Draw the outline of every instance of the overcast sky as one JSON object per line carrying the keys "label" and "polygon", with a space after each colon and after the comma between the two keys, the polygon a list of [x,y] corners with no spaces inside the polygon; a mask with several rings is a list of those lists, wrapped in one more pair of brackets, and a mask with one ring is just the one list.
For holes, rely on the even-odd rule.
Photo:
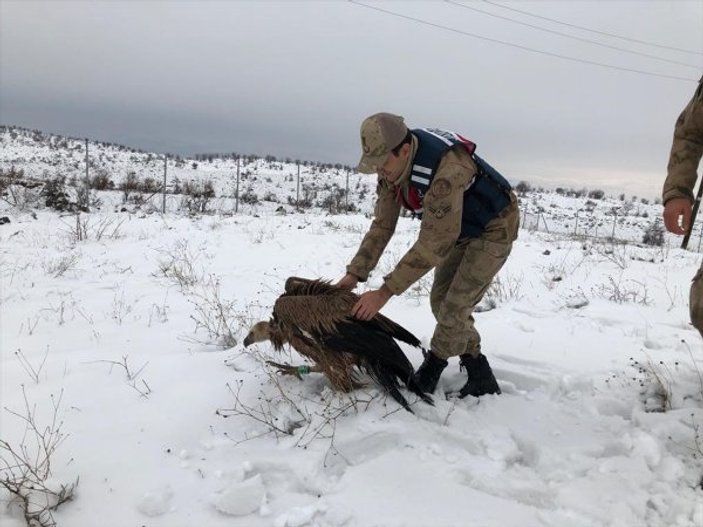
{"label": "overcast sky", "polygon": [[[356,164],[360,153],[358,125],[369,114],[384,110],[404,115],[410,127],[441,127],[462,133],[478,143],[479,153],[514,182],[524,179],[539,184],[597,188],[643,196],[657,196],[665,175],[674,123],[703,73],[703,0],[623,1],[529,1],[490,3],[479,0],[458,3],[414,1],[363,2],[377,10],[347,1],[62,1],[0,0],[0,123],[125,144],[147,150],[188,154],[203,152],[237,152]],[[636,43],[552,22],[547,18],[620,36],[696,52],[690,53]],[[554,54],[677,78],[659,77],[567,60]],[[600,46],[522,25],[496,16],[599,42]],[[676,64],[606,47],[617,47],[690,65]],[[530,17],[505,6],[545,18]]]}

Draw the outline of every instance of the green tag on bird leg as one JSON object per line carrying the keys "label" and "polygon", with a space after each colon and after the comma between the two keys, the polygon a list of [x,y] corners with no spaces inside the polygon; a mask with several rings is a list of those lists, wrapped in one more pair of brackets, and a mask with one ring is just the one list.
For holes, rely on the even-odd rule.
{"label": "green tag on bird leg", "polygon": [[300,365],[302,366],[298,366],[297,369],[298,373],[301,375],[309,374],[310,372],[310,367],[306,365]]}

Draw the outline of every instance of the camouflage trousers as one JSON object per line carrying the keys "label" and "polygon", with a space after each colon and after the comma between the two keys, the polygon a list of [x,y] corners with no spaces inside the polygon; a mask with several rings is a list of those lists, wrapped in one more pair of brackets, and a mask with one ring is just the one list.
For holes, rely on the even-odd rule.
{"label": "camouflage trousers", "polygon": [[701,267],[693,278],[689,296],[689,306],[691,322],[703,337],[703,263]]}
{"label": "camouflage trousers", "polygon": [[481,236],[460,241],[436,268],[430,298],[432,312],[437,322],[431,342],[431,349],[437,356],[444,359],[466,353],[476,356],[480,354],[480,336],[474,325],[473,310],[483,297],[495,276],[503,266],[511,251],[513,242],[517,237],[519,225],[519,213],[516,197],[511,192],[511,202],[498,217],[490,221]]}

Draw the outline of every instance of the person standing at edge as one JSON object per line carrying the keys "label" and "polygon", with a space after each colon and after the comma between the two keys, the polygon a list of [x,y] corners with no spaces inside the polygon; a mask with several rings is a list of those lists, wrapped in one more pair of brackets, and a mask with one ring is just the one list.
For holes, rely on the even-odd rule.
{"label": "person standing at edge", "polygon": [[459,356],[461,368],[466,370],[469,379],[459,392],[459,397],[502,393],[486,357],[481,352],[481,338],[474,325],[473,310],[510,254],[519,226],[517,199],[508,182],[496,171],[474,153],[476,145],[459,134],[436,129],[408,129],[402,117],[389,113],[377,113],[364,120],[361,126],[362,156],[357,169],[362,173],[377,173],[377,197],[373,222],[337,286],[352,289],[365,280],[378,262],[395,230],[401,206],[422,219],[418,239],[386,277],[381,288],[364,292],[352,310],[352,316],[368,321],[395,295],[399,295],[434,267],[435,274],[430,297],[431,307],[436,323],[430,349],[415,374],[415,380],[426,393],[433,393],[450,357]]}
{"label": "person standing at edge", "polygon": [[[678,235],[685,235],[691,227],[692,208],[694,201],[694,188],[697,178],[697,171],[703,152],[703,76],[693,96],[676,121],[672,146],[667,169],[668,174],[663,187],[663,200],[664,206],[663,217],[665,226],[668,231]],[[691,285],[689,299],[690,318],[693,325],[703,336],[703,264],[694,277]]]}

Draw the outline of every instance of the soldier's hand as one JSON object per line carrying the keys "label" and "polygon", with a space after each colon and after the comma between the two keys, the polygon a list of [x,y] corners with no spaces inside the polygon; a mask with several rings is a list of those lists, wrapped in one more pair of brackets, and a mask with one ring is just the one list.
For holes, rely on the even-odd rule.
{"label": "soldier's hand", "polygon": [[348,273],[334,285],[343,289],[351,290],[355,289],[358,283],[359,279],[355,275]]}
{"label": "soldier's hand", "polygon": [[[663,214],[664,223],[667,230],[672,233],[679,235],[685,235],[689,230],[692,212],[692,202],[687,198],[673,198],[666,202]],[[679,222],[679,217],[682,220]]]}
{"label": "soldier's hand", "polygon": [[351,314],[356,318],[362,320],[371,320],[389,300],[392,296],[391,292],[385,285],[377,290],[368,291],[360,295],[359,299],[352,309]]}

